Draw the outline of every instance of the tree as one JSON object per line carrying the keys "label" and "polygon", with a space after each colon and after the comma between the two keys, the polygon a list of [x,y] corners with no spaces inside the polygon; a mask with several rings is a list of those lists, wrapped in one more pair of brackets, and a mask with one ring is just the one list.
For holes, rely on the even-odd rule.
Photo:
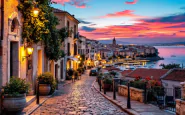
{"label": "tree", "polygon": [[168,65],[162,64],[159,65],[162,66],[162,69],[170,69],[177,68],[181,68],[180,65],[181,64],[177,64],[174,63],[170,64],[166,64]]}

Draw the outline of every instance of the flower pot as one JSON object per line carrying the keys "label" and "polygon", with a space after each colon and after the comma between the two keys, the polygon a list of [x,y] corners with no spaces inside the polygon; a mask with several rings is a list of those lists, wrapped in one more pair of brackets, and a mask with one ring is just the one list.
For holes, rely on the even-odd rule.
{"label": "flower pot", "polygon": [[45,96],[49,94],[51,89],[50,84],[39,84],[39,91],[40,95],[41,95]]}
{"label": "flower pot", "polygon": [[26,105],[26,95],[24,94],[20,94],[17,96],[13,96],[5,95],[4,98],[3,102],[3,106],[5,110],[5,111],[10,112],[18,112],[23,110]]}
{"label": "flower pot", "polygon": [[111,84],[108,84],[104,83],[104,89],[107,89],[105,90],[110,91],[111,87]]}

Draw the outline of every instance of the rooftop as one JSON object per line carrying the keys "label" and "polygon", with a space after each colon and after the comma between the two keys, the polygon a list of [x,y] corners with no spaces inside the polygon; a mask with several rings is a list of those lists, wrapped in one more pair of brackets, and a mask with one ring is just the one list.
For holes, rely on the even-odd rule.
{"label": "rooftop", "polygon": [[130,77],[134,78],[138,76],[142,77],[144,80],[146,77],[150,77],[153,76],[153,79],[158,80],[160,80],[161,77],[166,74],[169,70],[165,69],[151,69],[143,68],[139,68],[135,70],[127,75],[126,76],[126,77]]}
{"label": "rooftop", "polygon": [[112,67],[108,67],[104,69],[110,71],[116,70],[119,71],[121,70],[118,68]]}
{"label": "rooftop", "polygon": [[53,12],[56,13],[66,13],[67,14],[79,23],[81,22],[79,20],[75,18],[75,16],[70,14],[69,12],[62,10],[54,8],[53,7]]}
{"label": "rooftop", "polygon": [[172,70],[169,74],[166,74],[168,75],[164,77],[163,80],[168,80],[175,81],[184,82],[185,80],[185,69],[176,69]]}
{"label": "rooftop", "polygon": [[125,76],[132,72],[134,70],[125,70],[121,72],[122,76]]}

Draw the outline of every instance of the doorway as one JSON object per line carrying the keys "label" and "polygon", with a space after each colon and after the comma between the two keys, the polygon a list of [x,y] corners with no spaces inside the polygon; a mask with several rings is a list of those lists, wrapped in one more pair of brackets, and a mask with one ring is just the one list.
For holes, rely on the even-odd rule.
{"label": "doorway", "polygon": [[58,80],[58,64],[55,64],[55,79]]}
{"label": "doorway", "polygon": [[17,77],[19,76],[19,46],[18,42],[10,42],[10,77],[14,76]]}
{"label": "doorway", "polygon": [[37,68],[37,73],[38,75],[42,74],[42,50],[38,50],[38,56],[37,61],[38,59]]}
{"label": "doorway", "polygon": [[60,69],[61,77],[59,78],[63,79],[63,70],[64,72],[63,68],[64,70],[63,65],[63,60],[61,60],[60,68],[61,70]]}

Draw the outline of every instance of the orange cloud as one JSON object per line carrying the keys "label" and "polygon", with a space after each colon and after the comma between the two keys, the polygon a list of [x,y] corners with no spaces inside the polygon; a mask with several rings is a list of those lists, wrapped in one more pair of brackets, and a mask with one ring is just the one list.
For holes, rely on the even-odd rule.
{"label": "orange cloud", "polygon": [[126,1],[125,4],[135,4],[139,1],[137,0],[133,0],[132,2]]}
{"label": "orange cloud", "polygon": [[110,18],[121,17],[125,17],[138,18],[145,18],[147,17],[136,15],[135,15],[133,10],[124,10],[122,11],[108,14],[104,16],[98,17],[101,18]]}

